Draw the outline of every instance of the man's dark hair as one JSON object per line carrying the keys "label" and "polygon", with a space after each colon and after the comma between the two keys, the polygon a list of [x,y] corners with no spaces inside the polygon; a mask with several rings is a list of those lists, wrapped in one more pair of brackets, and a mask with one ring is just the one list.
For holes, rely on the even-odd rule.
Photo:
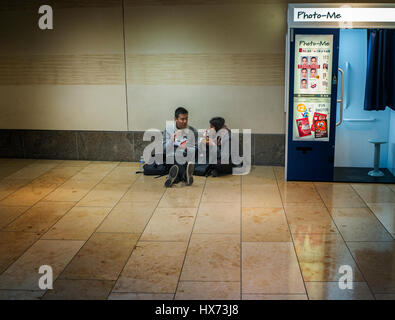
{"label": "man's dark hair", "polygon": [[188,114],[188,112],[185,108],[181,107],[178,107],[175,111],[175,118],[178,118],[180,114]]}
{"label": "man's dark hair", "polygon": [[310,71],[314,71],[312,70],[316,71],[316,68],[311,68]]}
{"label": "man's dark hair", "polygon": [[311,57],[311,59],[313,59],[317,60],[317,58],[315,57]]}
{"label": "man's dark hair", "polygon": [[225,122],[224,118],[220,117],[216,117],[212,118],[209,122],[215,129],[217,131],[219,131],[224,126]]}

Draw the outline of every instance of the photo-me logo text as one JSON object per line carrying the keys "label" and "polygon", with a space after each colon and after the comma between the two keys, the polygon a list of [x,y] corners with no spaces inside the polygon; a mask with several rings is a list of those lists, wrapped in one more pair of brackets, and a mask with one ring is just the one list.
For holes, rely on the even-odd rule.
{"label": "photo-me logo text", "polygon": [[314,13],[308,13],[304,11],[299,11],[297,14],[297,18],[300,19],[308,20],[311,19],[321,19],[325,20],[332,19],[339,19],[343,16],[341,14],[337,13],[334,11],[330,12],[329,10],[326,14],[317,13],[315,10]]}

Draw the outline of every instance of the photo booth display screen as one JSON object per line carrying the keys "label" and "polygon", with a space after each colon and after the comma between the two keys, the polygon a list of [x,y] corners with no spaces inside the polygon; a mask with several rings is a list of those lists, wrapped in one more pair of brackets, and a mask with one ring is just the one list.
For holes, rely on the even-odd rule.
{"label": "photo booth display screen", "polygon": [[293,140],[312,141],[329,141],[331,90],[332,59],[333,51],[333,35],[295,35],[295,57],[294,80],[294,92],[293,96],[294,100]]}

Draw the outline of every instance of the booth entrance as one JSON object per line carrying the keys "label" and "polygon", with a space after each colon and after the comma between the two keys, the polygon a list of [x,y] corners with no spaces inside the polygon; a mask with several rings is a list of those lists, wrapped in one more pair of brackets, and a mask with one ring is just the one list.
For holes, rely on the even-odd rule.
{"label": "booth entrance", "polygon": [[285,110],[287,114],[286,163],[285,179],[291,181],[319,181],[395,183],[395,111],[387,107],[381,111],[370,111],[364,110],[366,75],[368,62],[368,33],[372,30],[395,28],[395,5],[380,5],[354,4],[349,6],[334,4],[289,5],[286,62]]}

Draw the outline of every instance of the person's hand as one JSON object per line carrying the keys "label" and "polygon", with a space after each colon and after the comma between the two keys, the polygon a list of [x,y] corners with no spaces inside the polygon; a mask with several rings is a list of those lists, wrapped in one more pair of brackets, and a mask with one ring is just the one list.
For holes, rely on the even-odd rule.
{"label": "person's hand", "polygon": [[179,145],[179,148],[182,149],[186,149],[187,147],[187,141],[185,141]]}
{"label": "person's hand", "polygon": [[177,130],[173,135],[172,139],[174,143],[174,141],[175,141],[177,137],[181,135],[181,130]]}
{"label": "person's hand", "polygon": [[208,142],[205,142],[210,146],[215,146],[216,144],[213,139],[209,138]]}

